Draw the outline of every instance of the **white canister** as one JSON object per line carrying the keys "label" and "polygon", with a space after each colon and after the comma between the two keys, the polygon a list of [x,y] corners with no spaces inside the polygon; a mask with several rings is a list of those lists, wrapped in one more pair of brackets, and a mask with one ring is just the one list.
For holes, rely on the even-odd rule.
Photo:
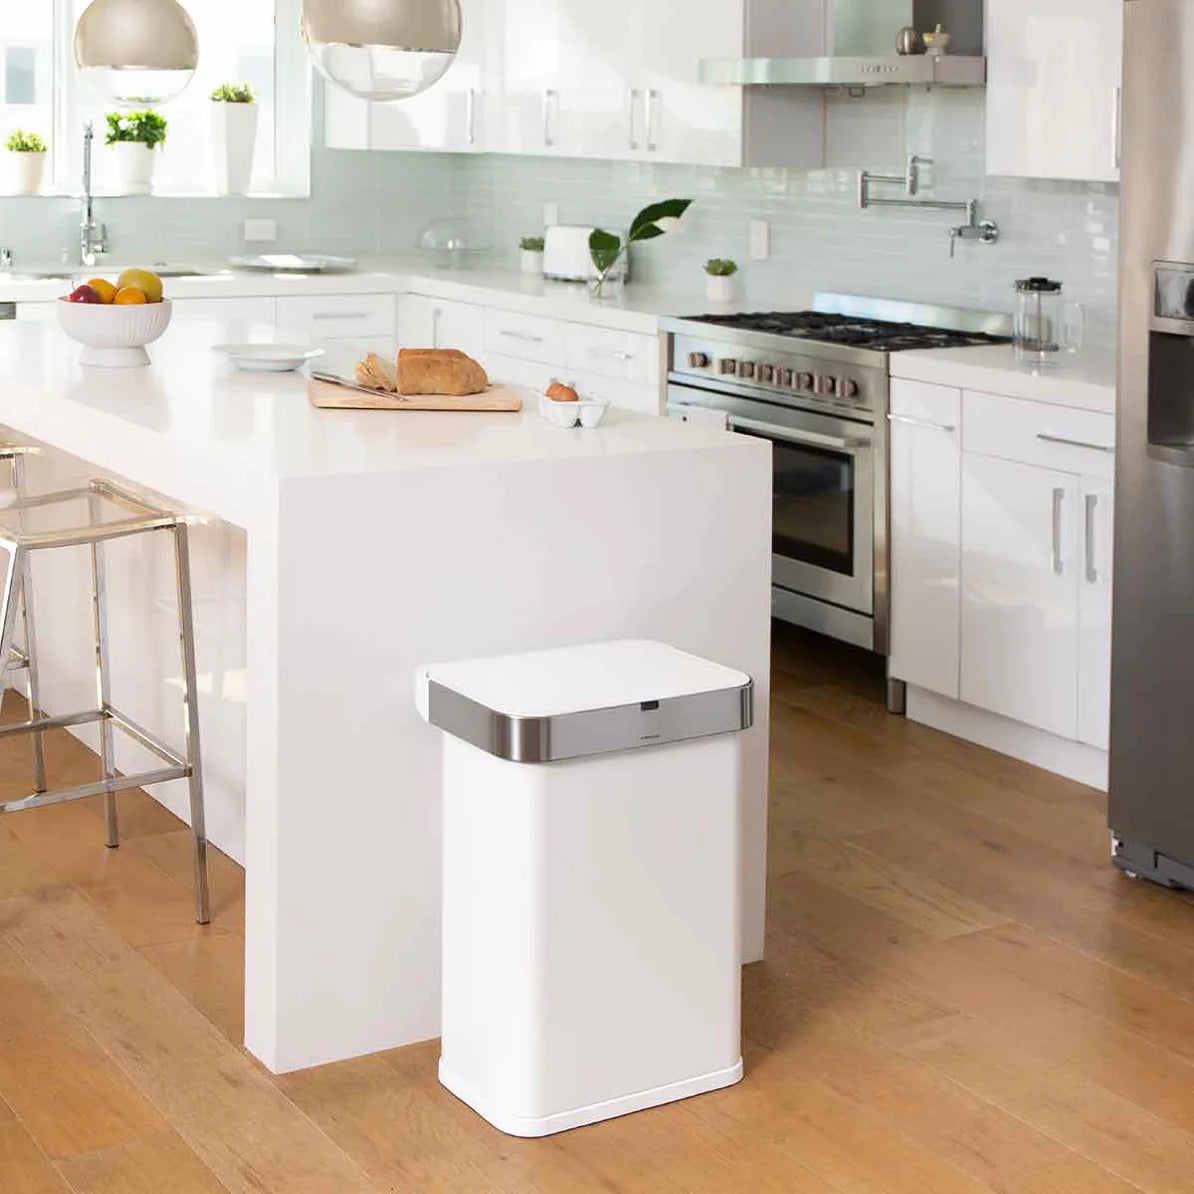
{"label": "white canister", "polygon": [[730,303],[734,301],[736,294],[736,278],[732,275],[706,275],[706,297],[710,302],[721,303]]}
{"label": "white canister", "polygon": [[217,192],[224,195],[242,195],[249,193],[252,176],[258,125],[258,105],[254,103],[242,103],[211,101],[211,125]]}
{"label": "white canister", "polygon": [[4,170],[4,191],[12,195],[36,195],[39,191],[43,182],[46,152],[26,152],[6,151]]}
{"label": "white canister", "polygon": [[145,195],[151,192],[152,180],[156,162],[155,149],[143,142],[123,141],[110,144],[107,148],[112,169],[114,183],[121,193],[132,195]]}

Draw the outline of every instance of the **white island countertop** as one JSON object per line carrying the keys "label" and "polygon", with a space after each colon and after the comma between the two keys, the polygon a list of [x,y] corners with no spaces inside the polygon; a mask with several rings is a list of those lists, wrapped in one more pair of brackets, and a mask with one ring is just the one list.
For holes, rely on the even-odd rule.
{"label": "white island countertop", "polygon": [[[743,940],[745,961],[763,956],[767,788],[772,479],[770,446],[760,440],[614,409],[600,428],[561,430],[528,409],[519,414],[321,411],[310,406],[304,377],[236,374],[209,346],[229,339],[226,326],[193,317],[179,321],[153,346],[148,368],[107,370],[79,366],[78,349],[49,321],[0,323],[0,436],[45,447],[30,459],[30,486],[38,490],[109,473],[197,513],[192,538],[201,728],[212,841],[246,864],[245,1043],[272,1071],[288,1071],[424,1040],[439,1035],[441,740],[414,708],[414,679],[419,665],[622,639],[655,639],[752,676],[756,686],[756,723],[743,734]],[[173,742],[179,725],[172,573],[143,536],[108,553],[117,685],[150,731]],[[34,597],[43,706],[51,716],[86,707],[95,691],[87,554],[65,549],[38,563],[69,570],[40,576]]]}
{"label": "white island countertop", "polygon": [[1041,368],[1019,364],[1010,345],[910,351],[891,354],[891,372],[893,377],[1114,414],[1116,409],[1116,359],[1113,350],[1092,347],[1076,355],[1060,354],[1056,363]]}

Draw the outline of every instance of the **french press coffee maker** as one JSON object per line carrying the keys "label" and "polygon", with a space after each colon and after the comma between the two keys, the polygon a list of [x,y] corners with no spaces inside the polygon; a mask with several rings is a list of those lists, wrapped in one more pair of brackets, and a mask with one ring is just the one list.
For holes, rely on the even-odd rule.
{"label": "french press coffee maker", "polygon": [[1082,348],[1084,333],[1084,310],[1080,304],[1064,299],[1062,283],[1042,277],[1032,277],[1015,282],[1018,299],[1013,330],[1015,352],[1018,360],[1029,365],[1048,365],[1056,362],[1060,353],[1078,353]]}

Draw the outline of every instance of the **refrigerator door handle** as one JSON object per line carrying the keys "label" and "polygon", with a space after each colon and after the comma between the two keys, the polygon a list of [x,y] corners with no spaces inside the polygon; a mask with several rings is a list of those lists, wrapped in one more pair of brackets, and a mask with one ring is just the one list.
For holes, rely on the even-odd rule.
{"label": "refrigerator door handle", "polygon": [[1059,487],[1053,489],[1052,524],[1052,555],[1053,571],[1059,576],[1064,575],[1065,567],[1062,550],[1062,537],[1063,507],[1065,495],[1065,489]]}
{"label": "refrigerator door handle", "polygon": [[1096,566],[1095,555],[1096,515],[1099,495],[1091,494],[1086,496],[1085,503],[1085,531],[1086,579],[1088,584],[1097,585],[1099,581],[1099,574]]}

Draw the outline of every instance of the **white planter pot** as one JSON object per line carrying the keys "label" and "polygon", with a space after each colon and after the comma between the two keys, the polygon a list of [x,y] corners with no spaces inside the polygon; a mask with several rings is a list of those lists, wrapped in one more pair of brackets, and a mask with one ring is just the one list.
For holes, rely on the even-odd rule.
{"label": "white planter pot", "polygon": [[736,278],[732,276],[718,276],[706,275],[706,297],[709,301],[719,303],[732,303],[736,296]]}
{"label": "white planter pot", "polygon": [[258,107],[256,103],[235,103],[211,101],[211,124],[217,193],[224,195],[242,195],[249,193],[252,176],[258,124]]}
{"label": "white planter pot", "polygon": [[43,180],[46,154],[42,152],[20,152],[6,151],[4,155],[4,169],[3,188],[5,193],[13,195],[36,195],[39,191]]}
{"label": "white planter pot", "polygon": [[526,250],[520,250],[520,269],[523,274],[541,276],[543,272],[544,253],[540,251]]}
{"label": "white planter pot", "polygon": [[142,142],[117,142],[107,147],[114,185],[122,194],[145,195],[151,193],[152,179],[156,161],[156,151]]}

